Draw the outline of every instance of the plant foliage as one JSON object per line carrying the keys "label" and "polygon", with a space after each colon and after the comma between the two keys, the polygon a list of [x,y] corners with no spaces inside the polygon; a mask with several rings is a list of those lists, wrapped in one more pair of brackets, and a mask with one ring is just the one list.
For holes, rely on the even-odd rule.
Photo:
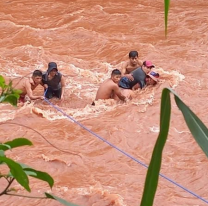
{"label": "plant foliage", "polygon": [[[11,186],[14,180],[16,180],[23,188],[29,192],[31,192],[30,186],[29,183],[29,176],[46,182],[52,188],[54,184],[54,180],[53,179],[48,173],[36,170],[24,164],[15,161],[7,157],[6,157],[5,153],[7,150],[11,150],[18,147],[25,146],[31,146],[32,142],[25,138],[20,137],[22,138],[17,138],[11,141],[8,141],[4,143],[0,143],[0,166],[4,164],[8,166],[10,170],[8,174],[0,174],[0,178],[5,178],[8,182],[8,184],[6,188],[2,191],[0,191],[0,196],[2,195],[17,195],[11,192],[10,186]],[[21,94],[21,90],[16,90],[12,88],[12,82],[11,82],[7,85],[4,80],[3,76],[0,75],[0,86],[1,90],[0,99],[0,103],[7,102],[14,106],[17,106],[17,102],[20,94]],[[66,206],[77,206],[74,204],[70,203],[65,200],[54,195],[53,194],[45,193],[45,197],[40,197],[43,198],[47,198],[55,200]],[[33,198],[29,196],[28,196],[28,198]],[[27,196],[22,196],[25,197]]]}
{"label": "plant foliage", "polygon": [[168,135],[170,120],[171,108],[170,93],[174,94],[175,101],[178,107],[181,111],[184,117],[186,123],[193,136],[203,151],[208,158],[208,129],[203,123],[191,110],[178,96],[173,90],[169,88],[165,88],[162,92],[161,104],[160,121],[160,131],[153,151],[152,156],[149,167],[147,172],[145,184],[142,199],[140,206],[152,206],[157,188],[159,175],[162,159],[162,154]]}

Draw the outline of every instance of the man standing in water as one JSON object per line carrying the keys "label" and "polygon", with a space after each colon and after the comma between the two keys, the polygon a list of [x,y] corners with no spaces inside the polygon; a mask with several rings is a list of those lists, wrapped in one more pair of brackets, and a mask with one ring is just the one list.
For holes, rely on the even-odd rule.
{"label": "man standing in water", "polygon": [[51,99],[52,97],[56,97],[62,100],[63,100],[65,89],[65,81],[63,75],[59,72],[57,68],[57,64],[54,62],[50,62],[48,65],[48,69],[46,73],[44,74],[43,75],[42,83],[44,87],[46,92],[45,95],[46,98]]}
{"label": "man standing in water", "polygon": [[129,60],[122,65],[122,69],[121,70],[122,76],[124,76],[130,79],[131,80],[133,80],[132,75],[130,75],[131,72],[138,68],[142,66],[142,61],[138,59],[138,52],[136,51],[130,51],[129,54]]}
{"label": "man standing in water", "polygon": [[33,95],[33,90],[41,83],[42,79],[42,72],[39,70],[35,70],[32,75],[32,77],[25,79],[21,79],[14,87],[14,88],[22,91],[22,93],[20,95],[19,102],[25,102],[25,98],[26,94],[31,100],[41,99],[44,99],[44,96],[37,96]]}
{"label": "man standing in water", "polygon": [[[108,79],[103,82],[100,86],[97,92],[95,100],[102,99],[114,99],[114,96],[117,95],[120,100],[125,101],[126,99],[127,98],[123,95],[122,95],[118,85],[118,83],[121,77],[121,73],[120,70],[116,69],[114,69],[111,74],[111,78]],[[93,105],[95,105],[94,101],[92,104]]]}

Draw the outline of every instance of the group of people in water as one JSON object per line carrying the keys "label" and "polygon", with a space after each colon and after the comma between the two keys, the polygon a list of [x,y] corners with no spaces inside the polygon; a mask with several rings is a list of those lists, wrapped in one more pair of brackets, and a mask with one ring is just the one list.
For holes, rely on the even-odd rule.
{"label": "group of people in water", "polygon": [[[32,100],[42,99],[46,98],[50,99],[53,97],[55,97],[62,100],[64,99],[65,85],[65,81],[64,77],[58,70],[57,64],[55,62],[51,62],[48,64],[48,68],[46,72],[42,73],[42,71],[40,70],[35,70],[32,75],[32,77],[28,78],[21,79],[14,87],[14,88],[23,91],[20,95],[19,102],[25,102],[25,97],[27,96]],[[33,95],[33,91],[38,85],[42,85],[44,88],[44,95],[40,96]]]}
{"label": "group of people in water", "polygon": [[[138,59],[138,51],[129,51],[129,60],[124,63],[121,70],[115,69],[111,72],[111,77],[107,79],[102,83],[98,89],[95,100],[91,105],[95,105],[96,100],[103,99],[112,99],[125,101],[131,98],[133,90],[141,89],[148,85],[155,85],[159,80],[159,74],[151,70],[155,67],[152,62],[147,60],[143,62]],[[61,100],[65,99],[64,98],[65,86],[65,81],[64,77],[58,70],[57,64],[54,62],[49,62],[47,71],[43,73],[39,70],[35,70],[30,78],[20,80],[14,89],[18,89],[22,91],[20,95],[19,102],[25,102],[26,95],[32,100],[48,98],[49,99],[55,97]],[[33,90],[39,85],[43,85],[45,91],[43,96],[37,96],[33,94]]]}

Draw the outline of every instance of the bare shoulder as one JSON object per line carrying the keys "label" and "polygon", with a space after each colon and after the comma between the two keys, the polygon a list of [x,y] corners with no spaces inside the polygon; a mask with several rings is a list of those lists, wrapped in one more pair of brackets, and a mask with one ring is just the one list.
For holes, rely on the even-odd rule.
{"label": "bare shoulder", "polygon": [[143,64],[143,61],[142,60],[138,60],[139,67],[140,66],[144,65]]}
{"label": "bare shoulder", "polygon": [[129,66],[129,60],[128,60],[124,62],[123,67],[125,68]]}
{"label": "bare shoulder", "polygon": [[113,89],[117,84],[114,83],[112,79],[108,79],[104,81],[102,85],[106,87],[107,88],[112,88]]}
{"label": "bare shoulder", "polygon": [[119,88],[118,84],[112,81],[111,85],[113,89],[118,89]]}
{"label": "bare shoulder", "polygon": [[28,79],[25,79],[25,86],[28,90],[30,88],[31,90],[32,86],[32,83],[30,78],[26,78]]}
{"label": "bare shoulder", "polygon": [[26,85],[30,85],[31,87],[31,81],[28,77],[26,80],[25,78],[25,83]]}

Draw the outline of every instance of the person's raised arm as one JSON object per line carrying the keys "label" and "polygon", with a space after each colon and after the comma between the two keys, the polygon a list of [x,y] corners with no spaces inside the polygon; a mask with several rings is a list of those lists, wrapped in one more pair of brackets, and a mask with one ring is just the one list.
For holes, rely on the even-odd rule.
{"label": "person's raised arm", "polygon": [[62,90],[61,99],[62,101],[64,97],[65,87],[65,80],[62,74],[61,81],[61,86]]}
{"label": "person's raised arm", "polygon": [[25,86],[27,94],[31,100],[41,99],[45,99],[44,98],[43,96],[37,96],[33,95],[33,91],[32,91],[30,82],[28,79],[25,84]]}

